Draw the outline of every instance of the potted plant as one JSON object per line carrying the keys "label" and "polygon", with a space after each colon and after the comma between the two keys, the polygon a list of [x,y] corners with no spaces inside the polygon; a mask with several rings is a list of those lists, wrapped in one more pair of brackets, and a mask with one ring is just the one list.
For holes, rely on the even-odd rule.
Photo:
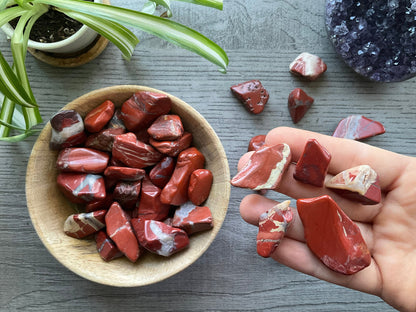
{"label": "potted plant", "polygon": [[[166,15],[171,16],[169,0],[160,0],[148,1],[142,11],[137,11],[100,3],[80,0],[0,0],[0,27],[14,19],[20,18],[11,37],[11,49],[14,63],[10,66],[0,51],[0,91],[4,96],[0,114],[0,140],[9,141],[17,141],[22,140],[36,132],[33,128],[42,121],[37,104],[30,86],[25,64],[30,32],[37,19],[50,9],[57,10],[89,27],[116,45],[122,53],[124,58],[129,60],[139,40],[127,27],[137,28],[191,51],[219,66],[221,71],[225,72],[228,62],[228,57],[221,47],[198,32],[183,25],[165,18],[153,15],[157,4],[166,8]],[[210,6],[222,10],[222,0],[179,0],[181,1]],[[15,130],[18,134],[11,135],[11,130]]]}

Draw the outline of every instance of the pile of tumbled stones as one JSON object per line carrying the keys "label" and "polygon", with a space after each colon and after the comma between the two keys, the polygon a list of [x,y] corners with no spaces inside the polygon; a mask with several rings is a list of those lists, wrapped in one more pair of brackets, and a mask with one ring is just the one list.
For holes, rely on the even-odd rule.
{"label": "pile of tumbled stones", "polygon": [[213,181],[213,176],[210,170],[204,169],[205,157],[198,149],[192,146],[192,134],[184,130],[180,116],[170,113],[172,105],[171,99],[167,95],[153,92],[142,91],[134,94],[117,109],[112,101],[106,101],[87,114],[84,120],[75,110],[63,110],[54,115],[50,122],[52,129],[50,148],[59,151],[56,165],[59,171],[56,184],[65,196],[83,210],[68,216],[63,226],[64,232],[69,236],[80,239],[94,237],[99,254],[106,262],[124,255],[134,263],[145,250],[166,257],[186,248],[189,244],[189,235],[213,228],[213,219],[210,209],[202,204],[208,199]]}
{"label": "pile of tumbled stones", "polygon": [[[342,210],[329,195],[297,200],[297,209],[305,231],[305,240],[311,251],[327,266],[334,271],[345,274],[353,274],[368,266],[371,261],[370,253],[358,227]],[[331,159],[330,153],[315,139],[309,139],[306,144],[303,152],[296,165],[293,177],[297,181],[317,187],[326,187],[341,196],[364,205],[374,205],[381,201],[381,193],[377,174],[368,164],[351,168],[339,173],[325,183],[325,179]],[[247,162],[230,182],[233,186],[251,189],[265,195],[267,190],[277,190],[291,162],[291,148],[285,143],[269,146],[265,143],[266,135],[256,135],[249,141],[248,150],[251,154]],[[276,250],[293,220],[293,213],[289,205],[291,201],[283,201],[259,217],[259,231],[257,237],[257,253],[263,257],[269,257]],[[384,125],[361,115],[352,115],[341,120],[333,133],[334,137],[358,140],[385,133]],[[231,91],[246,107],[249,112],[256,114],[262,112],[268,100],[268,93],[257,79],[231,86]],[[290,72],[309,80],[315,80],[326,71],[327,67],[320,57],[305,52],[299,55],[289,66]],[[296,88],[289,94],[288,108],[294,124],[299,122],[314,102],[302,89]]]}

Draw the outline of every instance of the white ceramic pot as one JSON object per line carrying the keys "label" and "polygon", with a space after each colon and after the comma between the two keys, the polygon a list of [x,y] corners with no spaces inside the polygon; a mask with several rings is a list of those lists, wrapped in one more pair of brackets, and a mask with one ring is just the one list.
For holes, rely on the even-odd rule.
{"label": "white ceramic pot", "polygon": [[[52,43],[41,43],[36,41],[30,40],[28,42],[28,47],[31,48],[46,52],[57,53],[73,53],[81,50],[91,44],[97,36],[97,33],[88,27],[83,25],[76,33],[64,40]],[[15,29],[8,24],[1,27],[8,37],[12,36],[14,30]],[[94,0],[94,2],[102,3],[102,0]]]}

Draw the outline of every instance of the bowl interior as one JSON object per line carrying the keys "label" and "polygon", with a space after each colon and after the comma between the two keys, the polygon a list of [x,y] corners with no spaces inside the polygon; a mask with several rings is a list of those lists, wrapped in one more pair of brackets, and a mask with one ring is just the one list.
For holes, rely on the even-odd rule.
{"label": "bowl interior", "polygon": [[[203,153],[206,159],[205,167],[213,172],[214,180],[210,195],[205,205],[210,207],[213,216],[214,226],[212,230],[191,235],[189,248],[168,258],[151,254],[147,252],[140,257],[136,263],[132,263],[124,257],[108,262],[102,260],[96,250],[95,241],[90,239],[74,239],[64,234],[63,225],[66,218],[71,214],[75,213],[76,206],[68,201],[59,191],[56,183],[57,171],[55,167],[57,152],[49,150],[49,141],[51,133],[51,128],[49,122],[43,129],[33,148],[28,164],[26,179],[26,193],[28,210],[35,229],[41,240],[51,254],[66,267],[82,277],[102,284],[127,287],[151,284],[167,278],[181,271],[198,259],[209,246],[217,234],[222,224],[226,214],[230,195],[229,170],[225,152],[219,139],[209,124],[197,111],[187,104],[174,96],[168,94],[173,101],[172,112],[181,116],[185,129],[193,134],[193,145]],[[143,90],[166,93],[152,88],[128,85],[109,87],[91,92],[76,99],[62,109],[75,109],[83,116],[92,109],[106,100],[112,100],[118,107],[135,92]]]}

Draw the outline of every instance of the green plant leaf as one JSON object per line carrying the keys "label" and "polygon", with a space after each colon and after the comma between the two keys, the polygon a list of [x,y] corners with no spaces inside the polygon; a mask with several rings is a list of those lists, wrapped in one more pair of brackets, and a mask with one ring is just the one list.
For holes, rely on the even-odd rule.
{"label": "green plant leaf", "polygon": [[129,30],[123,26],[115,22],[96,17],[92,17],[89,15],[83,13],[75,12],[68,10],[59,10],[71,18],[75,19],[91,28],[100,34],[108,39],[120,49],[123,54],[123,57],[129,60],[133,53],[135,47],[139,42],[138,38]]}
{"label": "green plant leaf", "polygon": [[26,132],[19,135],[4,137],[0,137],[0,140],[8,142],[13,143],[17,142],[22,141],[28,137],[37,133],[39,131],[37,130],[27,130]]}
{"label": "green plant leaf", "polygon": [[178,1],[185,2],[194,4],[201,5],[214,8],[220,10],[224,9],[223,8],[223,1],[221,0],[175,0]]}
{"label": "green plant leaf", "polygon": [[228,64],[228,57],[221,47],[206,37],[194,30],[178,23],[159,17],[119,7],[96,3],[92,3],[80,0],[36,0],[36,2],[55,6],[62,9],[69,9],[75,11],[80,12],[116,22],[126,26],[135,27],[175,44],[183,48],[191,51],[205,58],[215,64],[219,66],[225,71]]}
{"label": "green plant leaf", "polygon": [[18,6],[12,7],[5,9],[0,6],[0,27],[12,20],[20,16],[26,12],[28,11],[22,8]]}
{"label": "green plant leaf", "polygon": [[150,14],[154,14],[154,13],[156,10],[156,3],[153,1],[147,1],[143,6],[141,10],[142,13]]}
{"label": "green plant leaf", "polygon": [[159,5],[165,8],[166,10],[167,17],[171,17],[172,16],[172,12],[170,6],[170,1],[168,0],[151,0],[154,2],[158,5]]}
{"label": "green plant leaf", "polygon": [[14,72],[5,59],[2,53],[0,51],[0,90],[6,97],[19,104],[26,107],[35,107],[36,103],[32,99],[23,87],[20,81]]}

